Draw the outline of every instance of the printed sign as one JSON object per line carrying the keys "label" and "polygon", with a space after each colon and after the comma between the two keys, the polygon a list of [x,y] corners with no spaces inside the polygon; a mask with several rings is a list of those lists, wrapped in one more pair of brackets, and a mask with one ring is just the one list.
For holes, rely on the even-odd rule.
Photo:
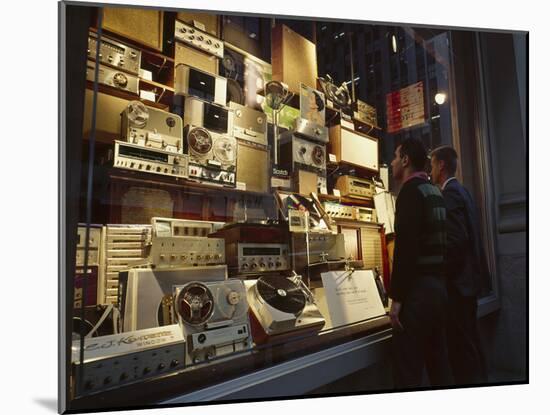
{"label": "printed sign", "polygon": [[388,133],[393,133],[403,129],[425,123],[424,95],[423,88],[423,82],[419,82],[400,90],[387,94],[386,98],[387,120],[387,129]]}

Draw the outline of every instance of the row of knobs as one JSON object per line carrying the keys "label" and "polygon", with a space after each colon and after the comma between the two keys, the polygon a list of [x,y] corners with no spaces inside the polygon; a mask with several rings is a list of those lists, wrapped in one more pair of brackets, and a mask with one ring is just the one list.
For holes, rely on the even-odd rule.
{"label": "row of knobs", "polygon": [[[89,380],[85,383],[85,388],[89,390],[94,389],[96,385],[93,381]],[[103,381],[104,385],[108,385],[112,383],[114,379],[110,376],[107,376]],[[129,376],[127,373],[122,373],[118,379],[122,382],[128,380]],[[179,365],[179,360],[175,359],[170,362],[170,368],[174,368]],[[157,367],[157,371],[163,371],[166,367],[165,363],[160,363]],[[143,375],[148,375],[153,371],[148,367],[143,368]]]}
{"label": "row of knobs", "polygon": [[[246,263],[245,262],[242,266],[243,269],[249,269],[249,268],[253,270],[257,268],[258,268],[258,264],[254,263],[250,265]],[[274,268],[272,267],[280,268],[282,265],[282,263],[278,261],[276,263],[270,262],[267,265],[268,268]],[[266,264],[262,262],[259,264],[259,268],[266,268]]]}
{"label": "row of knobs", "polygon": [[351,212],[343,211],[345,212],[337,211],[327,211],[327,214],[331,217],[353,217],[353,213]]}
{"label": "row of knobs", "polygon": [[[219,260],[223,257],[222,256],[221,254],[217,254],[209,255],[211,254],[203,255],[205,256],[199,254],[195,256],[196,260],[202,260],[204,257],[204,260],[208,261],[209,260]],[[178,257],[178,255],[173,254],[169,256],[171,260],[176,260]],[[163,254],[162,254],[158,257],[162,260],[163,260],[167,257]],[[180,256],[182,260],[186,260],[187,259],[187,255],[182,255]]]}
{"label": "row of knobs", "polygon": [[[195,38],[196,37],[192,34],[196,31],[193,29],[180,28],[180,32],[185,33],[189,32],[190,34],[188,37],[189,40],[194,40]],[[198,35],[196,39],[201,42],[204,41],[204,37],[202,35]],[[213,43],[211,39],[206,39],[206,43],[211,46]],[[214,43],[214,48],[219,48],[220,44],[218,42]]]}
{"label": "row of knobs", "polygon": [[[115,60],[114,59],[112,55],[109,55],[107,59],[108,62],[111,63]],[[120,58],[118,64],[120,66],[124,66],[124,59],[122,58]],[[133,51],[131,54],[131,59],[136,59],[136,55],[137,56]],[[103,56],[104,55],[100,53],[99,55],[99,59],[102,60]],[[91,51],[89,48],[87,51],[88,55],[92,54],[91,53]]]}

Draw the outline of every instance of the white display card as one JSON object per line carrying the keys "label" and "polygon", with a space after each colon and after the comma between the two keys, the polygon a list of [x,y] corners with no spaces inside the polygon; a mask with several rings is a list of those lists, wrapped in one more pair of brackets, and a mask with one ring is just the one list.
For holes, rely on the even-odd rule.
{"label": "white display card", "polygon": [[325,293],[328,309],[333,327],[349,324],[375,317],[384,316],[386,313],[377,288],[372,270],[358,270],[354,271],[333,271],[321,274],[323,285],[325,289]]}

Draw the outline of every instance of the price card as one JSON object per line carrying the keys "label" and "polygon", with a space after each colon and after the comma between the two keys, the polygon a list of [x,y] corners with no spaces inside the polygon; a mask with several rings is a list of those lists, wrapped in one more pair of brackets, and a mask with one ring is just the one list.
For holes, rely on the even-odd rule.
{"label": "price card", "polygon": [[333,271],[321,274],[323,284],[325,292],[328,309],[333,327],[357,322],[368,319],[385,315],[386,313],[375,282],[374,275],[372,270],[357,270],[352,272],[348,271]]}
{"label": "price card", "polygon": [[331,153],[329,153],[329,161],[334,163],[338,162],[337,161],[336,155],[335,155]]}
{"label": "price card", "polygon": [[333,189],[333,192],[334,196],[340,197],[341,195],[340,190],[338,189]]}

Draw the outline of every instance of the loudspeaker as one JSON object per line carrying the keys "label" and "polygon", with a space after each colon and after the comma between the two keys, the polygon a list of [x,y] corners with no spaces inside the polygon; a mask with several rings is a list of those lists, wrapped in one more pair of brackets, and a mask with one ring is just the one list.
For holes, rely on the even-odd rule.
{"label": "loudspeaker", "polygon": [[164,16],[162,11],[150,9],[132,8],[108,8],[103,8],[103,28],[113,33],[123,36],[140,44],[158,51],[162,51],[163,43],[163,22]]}
{"label": "loudspeaker", "polygon": [[237,140],[238,147],[237,154],[237,182],[242,182],[246,184],[246,191],[262,192],[266,193],[268,191],[269,179],[270,154],[268,148],[250,143],[242,140]]}
{"label": "loudspeaker", "polygon": [[[109,143],[116,139],[120,139],[121,135],[121,114],[127,107],[130,101],[117,97],[99,92],[97,96],[96,119],[96,140]],[[85,93],[84,118],[83,125],[83,137],[88,140],[91,130],[93,95],[93,91],[86,88]]]}
{"label": "loudspeaker", "polygon": [[318,75],[317,68],[316,48],[315,44],[284,25],[278,24],[272,30],[272,62],[273,80],[280,81],[288,85],[290,91],[296,94],[300,94],[300,83],[315,89]]}
{"label": "loudspeaker", "polygon": [[184,44],[180,42],[176,42],[175,49],[175,66],[181,63],[191,66],[212,74],[217,75],[218,73],[218,60],[215,56],[200,51]]}

